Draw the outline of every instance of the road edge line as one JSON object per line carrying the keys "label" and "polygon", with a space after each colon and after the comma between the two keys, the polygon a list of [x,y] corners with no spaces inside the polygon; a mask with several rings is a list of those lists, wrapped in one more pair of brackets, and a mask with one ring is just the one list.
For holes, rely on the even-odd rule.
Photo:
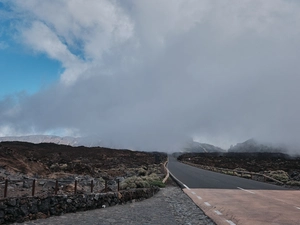
{"label": "road edge line", "polygon": [[237,189],[247,192],[253,194],[255,194],[255,192],[241,188],[242,187],[237,187]]}
{"label": "road edge line", "polygon": [[167,173],[165,177],[162,182],[165,184],[167,180],[169,177],[169,173],[170,173],[167,167],[168,161],[169,163],[169,157],[166,162],[165,162],[163,166],[164,166],[164,170],[165,169]]}
{"label": "road edge line", "polygon": [[177,178],[169,171],[170,176],[175,182],[175,184],[176,182],[178,186],[182,189],[186,188],[186,189],[190,190],[191,189]]}

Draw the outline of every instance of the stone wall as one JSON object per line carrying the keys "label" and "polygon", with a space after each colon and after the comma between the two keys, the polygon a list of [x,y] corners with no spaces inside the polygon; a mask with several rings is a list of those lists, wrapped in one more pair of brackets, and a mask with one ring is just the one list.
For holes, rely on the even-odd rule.
{"label": "stone wall", "polygon": [[152,196],[159,191],[159,187],[153,187],[149,188],[128,190],[117,192],[85,194],[69,195],[62,195],[41,197],[8,198],[0,200],[0,224],[5,224],[15,222],[20,222],[48,217],[53,215],[58,216],[67,213],[107,207],[119,204],[123,204],[137,200],[137,201],[146,199]]}

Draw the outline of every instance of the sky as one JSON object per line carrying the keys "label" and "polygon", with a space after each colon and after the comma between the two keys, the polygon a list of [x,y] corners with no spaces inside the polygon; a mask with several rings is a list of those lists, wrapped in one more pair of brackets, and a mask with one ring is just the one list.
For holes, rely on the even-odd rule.
{"label": "sky", "polygon": [[176,150],[190,138],[226,148],[233,144],[252,138],[268,143],[286,144],[300,150],[300,106],[299,101],[300,87],[300,2],[296,0],[152,0],[139,1],[130,0],[0,0],[0,136],[11,136],[35,134],[52,134],[62,136],[96,136],[119,147],[153,150]]}

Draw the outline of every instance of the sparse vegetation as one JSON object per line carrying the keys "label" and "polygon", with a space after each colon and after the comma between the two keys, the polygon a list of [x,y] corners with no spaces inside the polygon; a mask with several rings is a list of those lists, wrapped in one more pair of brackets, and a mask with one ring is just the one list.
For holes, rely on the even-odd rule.
{"label": "sparse vegetation", "polygon": [[154,181],[150,182],[150,185],[155,186],[162,188],[166,187],[165,186],[165,184],[158,180],[156,181]]}
{"label": "sparse vegetation", "polygon": [[285,183],[290,180],[288,173],[282,170],[278,170],[274,171],[266,171],[265,174],[269,176],[270,176],[270,177]]}
{"label": "sparse vegetation", "polygon": [[161,181],[163,177],[164,176],[159,176],[156,172],[159,168],[159,166],[156,167],[151,167],[153,168],[149,169],[148,175],[140,176],[137,175],[131,176],[127,178],[121,182],[121,189],[141,188],[144,188],[152,186],[159,186],[153,184],[159,184],[160,186],[164,186],[158,183],[160,183],[164,184]]}
{"label": "sparse vegetation", "polygon": [[[17,142],[2,142],[0,145],[0,181],[10,177],[16,180],[20,180],[29,178],[51,180],[49,188],[44,187],[46,182],[37,186],[37,191],[47,192],[50,187],[52,191],[55,184],[54,180],[59,180],[61,187],[61,191],[67,192],[74,189],[74,179],[78,180],[78,192],[90,191],[91,180],[94,180],[94,191],[103,191],[106,179],[108,182],[108,190],[116,190],[119,179],[121,189],[143,188],[148,188],[154,183],[161,186],[160,182],[164,176],[162,168],[162,164],[166,161],[167,155],[163,153],[112,149],[97,147],[90,148],[81,146],[79,147],[74,147],[49,143],[37,144]],[[16,184],[14,192],[16,194],[18,188]]]}

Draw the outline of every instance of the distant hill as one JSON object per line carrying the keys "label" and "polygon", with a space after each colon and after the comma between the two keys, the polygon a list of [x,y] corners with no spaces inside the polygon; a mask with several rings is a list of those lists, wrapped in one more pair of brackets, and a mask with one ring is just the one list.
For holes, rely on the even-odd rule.
{"label": "distant hill", "polygon": [[231,146],[228,151],[229,152],[237,152],[241,153],[248,152],[269,152],[276,153],[280,152],[283,153],[287,152],[287,149],[284,147],[277,147],[270,145],[260,143],[257,141],[253,139],[250,139],[246,141],[245,142],[236,144],[235,146]]}
{"label": "distant hill", "polygon": [[50,135],[29,135],[27,136],[16,136],[4,137],[0,137],[0,142],[9,141],[13,141],[26,142],[38,144],[39,143],[50,143],[67,145],[74,146],[81,146],[92,147],[101,146],[101,141],[94,137],[83,137],[85,138],[80,137],[76,138],[77,137],[62,137]]}
{"label": "distant hill", "polygon": [[87,175],[96,177],[111,176],[125,176],[127,168],[140,168],[145,165],[148,170],[148,165],[153,164],[157,164],[165,162],[167,156],[163,153],[143,152],[134,151],[123,149],[115,149],[99,147],[86,147],[82,146],[74,147],[66,145],[50,143],[45,143],[35,144],[27,142],[0,142],[0,180],[2,181],[6,176],[8,174],[19,176],[20,173],[25,174],[29,176],[33,176],[37,175],[42,177],[57,176],[67,177],[71,174]]}
{"label": "distant hill", "polygon": [[225,152],[225,150],[221,148],[217,147],[216,146],[204,143],[201,143],[193,141],[189,141],[184,149],[184,152],[193,152],[198,153],[205,152],[203,153],[216,152]]}

